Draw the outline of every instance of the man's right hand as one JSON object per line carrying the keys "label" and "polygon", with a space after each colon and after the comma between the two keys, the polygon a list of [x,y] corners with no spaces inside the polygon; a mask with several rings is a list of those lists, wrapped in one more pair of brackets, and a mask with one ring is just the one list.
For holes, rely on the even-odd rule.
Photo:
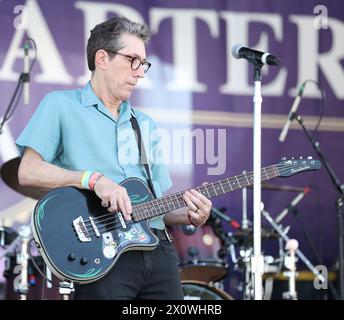
{"label": "man's right hand", "polygon": [[113,212],[118,211],[122,213],[127,221],[131,220],[131,216],[132,210],[131,202],[126,189],[123,187],[115,183],[111,180],[104,176],[102,176],[97,182],[94,187],[94,191],[99,198],[100,198],[102,202],[102,206],[107,207],[108,212]]}

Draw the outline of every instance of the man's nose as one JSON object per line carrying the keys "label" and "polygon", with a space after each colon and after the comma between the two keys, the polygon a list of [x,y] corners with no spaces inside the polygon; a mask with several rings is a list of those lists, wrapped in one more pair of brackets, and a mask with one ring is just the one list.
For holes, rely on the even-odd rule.
{"label": "man's nose", "polygon": [[145,66],[141,64],[140,66],[136,71],[135,75],[138,77],[143,78],[145,77],[144,67]]}

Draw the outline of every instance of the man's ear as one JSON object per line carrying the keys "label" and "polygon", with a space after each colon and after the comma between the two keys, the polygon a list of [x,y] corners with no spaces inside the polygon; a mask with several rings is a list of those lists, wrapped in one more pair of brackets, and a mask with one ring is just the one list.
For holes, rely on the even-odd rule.
{"label": "man's ear", "polygon": [[101,69],[101,70],[105,70],[106,68],[107,62],[109,58],[108,53],[104,50],[101,49],[97,51],[95,55],[95,66],[99,66],[97,67]]}

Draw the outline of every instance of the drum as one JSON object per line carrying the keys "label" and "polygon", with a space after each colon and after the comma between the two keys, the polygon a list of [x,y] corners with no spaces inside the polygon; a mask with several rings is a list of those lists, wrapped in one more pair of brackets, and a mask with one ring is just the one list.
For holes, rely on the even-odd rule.
{"label": "drum", "polygon": [[[62,300],[62,297],[59,292],[59,287],[51,285],[48,289],[47,282],[37,270],[31,260],[30,258],[28,261],[28,292],[26,296],[26,300]],[[21,278],[20,275],[20,266],[17,264],[16,259],[17,255],[13,252],[11,252],[6,254],[4,276],[6,280],[5,285],[5,300],[20,300],[20,294],[15,291]],[[41,256],[35,256],[34,260],[40,269],[44,273],[45,271],[45,264]],[[59,284],[61,281],[52,274],[52,280],[55,284]]]}
{"label": "drum", "polygon": [[180,272],[181,280],[193,280],[205,282],[211,282],[218,281],[226,277],[227,273],[227,262],[225,258],[221,258],[219,254],[223,244],[220,238],[216,236],[211,226],[206,224],[206,225],[197,228],[191,225],[177,226],[173,227],[173,239],[180,262]]}
{"label": "drum", "polygon": [[222,290],[219,289],[206,283],[199,281],[182,281],[182,287],[184,296],[184,300],[234,300],[231,296]]}

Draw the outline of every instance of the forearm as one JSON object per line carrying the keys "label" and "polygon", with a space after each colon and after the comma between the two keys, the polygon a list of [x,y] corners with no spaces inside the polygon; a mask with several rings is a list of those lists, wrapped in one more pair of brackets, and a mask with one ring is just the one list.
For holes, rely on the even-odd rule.
{"label": "forearm", "polygon": [[82,171],[72,171],[61,168],[55,165],[49,163],[43,160],[40,155],[31,149],[26,150],[21,162],[18,173],[19,183],[24,186],[29,186],[41,188],[41,189],[46,191],[55,188],[65,186],[72,186],[82,188],[81,183]]}
{"label": "forearm", "polygon": [[171,211],[169,212],[164,215],[164,222],[166,226],[181,225],[190,224],[190,223],[187,212],[187,208],[182,208],[177,210]]}

